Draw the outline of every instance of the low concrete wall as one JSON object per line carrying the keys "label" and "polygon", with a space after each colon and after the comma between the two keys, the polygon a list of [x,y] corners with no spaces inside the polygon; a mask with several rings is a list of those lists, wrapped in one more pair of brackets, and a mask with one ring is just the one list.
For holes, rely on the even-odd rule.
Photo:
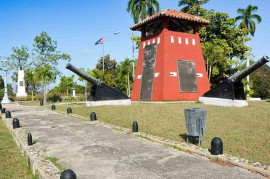
{"label": "low concrete wall", "polygon": [[4,122],[10,131],[10,132],[19,148],[21,152],[25,157],[27,161],[29,167],[34,175],[38,175],[38,179],[59,179],[60,177],[60,170],[56,167],[54,165],[50,160],[46,159],[47,155],[42,151],[42,147],[37,143],[33,144],[32,146],[28,146],[27,136],[28,132],[23,129],[22,127],[14,129],[12,123],[13,119],[11,118],[5,118],[4,114],[1,115],[1,116]]}
{"label": "low concrete wall", "polygon": [[113,100],[97,101],[88,101],[86,102],[86,106],[91,107],[96,106],[111,105],[131,105],[131,101],[130,99],[127,99],[123,100]]}
{"label": "low concrete wall", "polygon": [[219,98],[203,97],[199,97],[199,101],[203,103],[204,104],[215,105],[220,106],[237,107],[241,107],[248,106],[248,104],[247,100],[237,100],[225,99]]}

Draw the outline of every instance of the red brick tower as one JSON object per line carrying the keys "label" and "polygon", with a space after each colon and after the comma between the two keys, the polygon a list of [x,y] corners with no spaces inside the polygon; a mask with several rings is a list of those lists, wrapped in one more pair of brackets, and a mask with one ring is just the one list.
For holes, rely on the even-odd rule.
{"label": "red brick tower", "polygon": [[[146,100],[160,101],[165,100],[196,100],[210,89],[206,71],[198,32],[200,26],[208,24],[210,21],[175,10],[166,9],[132,26],[130,30],[141,31],[141,42],[132,93],[131,101]],[[186,32],[193,30],[193,34],[188,33]],[[153,35],[146,36],[146,33]]]}

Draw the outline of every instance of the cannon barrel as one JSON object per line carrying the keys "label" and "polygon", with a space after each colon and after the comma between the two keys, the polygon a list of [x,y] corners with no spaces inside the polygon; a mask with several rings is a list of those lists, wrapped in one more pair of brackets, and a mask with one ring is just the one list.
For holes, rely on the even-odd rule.
{"label": "cannon barrel", "polygon": [[266,63],[270,61],[269,60],[268,56],[264,56],[256,62],[251,65],[242,71],[240,72],[238,72],[234,74],[229,78],[233,83],[241,81],[241,80],[253,72],[257,69],[262,66]]}
{"label": "cannon barrel", "polygon": [[66,66],[66,69],[68,69],[84,79],[93,84],[96,85],[100,84],[101,82],[100,80],[95,78],[90,75],[85,73],[78,69],[74,66],[72,64],[68,63]]}

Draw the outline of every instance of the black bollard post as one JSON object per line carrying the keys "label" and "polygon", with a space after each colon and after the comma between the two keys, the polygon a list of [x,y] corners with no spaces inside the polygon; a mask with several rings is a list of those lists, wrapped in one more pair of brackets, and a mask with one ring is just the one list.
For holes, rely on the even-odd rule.
{"label": "black bollard post", "polygon": [[3,108],[1,110],[2,115],[4,112],[5,114],[5,110],[7,109]]}
{"label": "black bollard post", "polygon": [[43,100],[40,101],[40,106],[43,106]]}
{"label": "black bollard post", "polygon": [[9,111],[5,111],[6,118],[11,118],[11,112]]}
{"label": "black bollard post", "polygon": [[65,170],[61,173],[60,179],[77,179],[76,176],[76,174],[74,173],[75,172],[70,169],[67,169]]}
{"label": "black bollard post", "polygon": [[214,137],[211,142],[211,154],[214,155],[222,155],[223,153],[223,144],[222,140],[218,137]]}
{"label": "black bollard post", "polygon": [[20,127],[19,120],[16,118],[14,118],[13,121],[13,129],[19,128]]}
{"label": "black bollard post", "polygon": [[51,107],[52,110],[55,110],[55,106],[54,103]]}
{"label": "black bollard post", "polygon": [[28,146],[29,146],[33,145],[32,140],[32,136],[30,132],[29,132],[27,137],[28,141]]}
{"label": "black bollard post", "polygon": [[135,120],[133,123],[133,130],[132,131],[134,132],[138,132],[138,124]]}
{"label": "black bollard post", "polygon": [[73,113],[72,112],[72,110],[69,106],[67,109],[67,114]]}
{"label": "black bollard post", "polygon": [[90,118],[92,122],[93,121],[98,120],[96,118],[96,114],[97,113],[93,112],[90,114]]}

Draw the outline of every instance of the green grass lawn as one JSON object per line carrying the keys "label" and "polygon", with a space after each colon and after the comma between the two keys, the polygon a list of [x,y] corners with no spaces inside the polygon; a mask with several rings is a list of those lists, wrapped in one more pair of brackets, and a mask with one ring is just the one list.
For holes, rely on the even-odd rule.
{"label": "green grass lawn", "polygon": [[185,142],[184,136],[186,132],[184,113],[184,108],[204,108],[208,110],[206,126],[206,141],[203,147],[210,149],[211,141],[214,137],[220,137],[223,142],[224,153],[226,153],[254,161],[258,161],[266,164],[270,164],[270,101],[263,101],[257,102],[249,102],[249,107],[228,107],[214,106],[199,104],[133,104],[130,106],[111,106],[87,107],[83,104],[56,105],[56,110],[66,111],[67,107],[71,107],[74,114],[76,114],[89,117],[91,112],[96,112],[98,120],[131,129],[133,121],[137,121],[139,126],[139,131],[166,138],[178,141]]}
{"label": "green grass lawn", "polygon": [[32,174],[30,170],[27,165],[26,160],[22,155],[18,147],[14,141],[12,136],[1,118],[0,121],[0,171],[0,178],[3,179],[28,179],[35,178]]}

